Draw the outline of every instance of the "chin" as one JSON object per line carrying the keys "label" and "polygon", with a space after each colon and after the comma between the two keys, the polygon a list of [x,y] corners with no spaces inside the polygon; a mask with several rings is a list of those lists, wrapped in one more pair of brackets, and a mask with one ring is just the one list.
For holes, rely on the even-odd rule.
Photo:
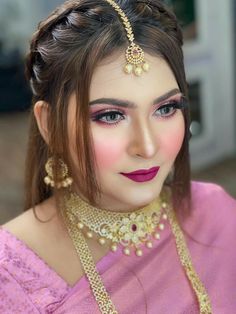
{"label": "chin", "polygon": [[136,191],[130,191],[129,194],[129,198],[126,202],[130,204],[130,207],[142,207],[150,203],[158,197],[160,193],[161,189],[162,188],[158,185],[155,189],[148,188],[143,191],[140,191],[138,194],[136,189]]}
{"label": "chin", "polygon": [[112,210],[128,211],[137,208],[143,207],[155,200],[159,196],[164,182],[163,178],[158,177],[154,181],[142,184],[138,183],[125,185],[121,184],[112,186],[107,186],[102,192],[102,199],[100,207],[109,208]]}

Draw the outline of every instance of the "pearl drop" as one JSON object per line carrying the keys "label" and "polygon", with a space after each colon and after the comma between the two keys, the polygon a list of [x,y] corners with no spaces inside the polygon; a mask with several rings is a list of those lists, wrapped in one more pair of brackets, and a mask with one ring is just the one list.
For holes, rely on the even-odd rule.
{"label": "pearl drop", "polygon": [[133,68],[134,67],[130,64],[126,64],[125,68],[124,66],[124,71],[128,74],[130,74],[132,72]]}
{"label": "pearl drop", "polygon": [[160,234],[158,233],[154,233],[155,240],[156,239],[160,239]]}
{"label": "pearl drop", "polygon": [[136,76],[140,76],[142,73],[142,68],[140,67],[136,67],[134,71],[134,72]]}
{"label": "pearl drop", "polygon": [[130,255],[130,249],[126,247],[126,249],[125,247],[123,251],[125,255]]}
{"label": "pearl drop", "polygon": [[113,243],[111,246],[111,249],[114,253],[117,249],[117,244]]}
{"label": "pearl drop", "polygon": [[137,257],[138,256],[142,256],[143,254],[142,250],[141,249],[137,249],[136,252]]}
{"label": "pearl drop", "polygon": [[159,224],[159,228],[160,230],[164,230],[165,227],[164,224]]}
{"label": "pearl drop", "polygon": [[153,243],[151,241],[147,241],[146,244],[147,249],[148,248],[152,248],[153,247]]}
{"label": "pearl drop", "polygon": [[83,229],[84,225],[82,222],[78,222],[77,226],[78,226],[79,229]]}
{"label": "pearl drop", "polygon": [[86,234],[88,238],[92,238],[93,236],[92,232],[88,231]]}
{"label": "pearl drop", "polygon": [[98,240],[101,245],[104,245],[106,241],[105,238],[99,238],[99,240]]}
{"label": "pearl drop", "polygon": [[142,67],[144,71],[148,72],[146,71],[148,71],[150,67],[148,63],[146,62],[145,62]]}

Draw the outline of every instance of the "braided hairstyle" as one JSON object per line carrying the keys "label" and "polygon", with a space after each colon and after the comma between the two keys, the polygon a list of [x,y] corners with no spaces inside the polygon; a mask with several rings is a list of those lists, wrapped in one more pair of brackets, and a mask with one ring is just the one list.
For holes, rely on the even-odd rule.
{"label": "braided hairstyle", "polygon": [[[40,133],[32,109],[26,165],[26,191],[25,210],[44,200],[52,194],[52,190],[43,181],[45,174],[44,166],[49,156],[54,156],[56,163],[54,177],[58,177],[58,161],[60,157],[66,162],[73,178],[79,189],[93,205],[96,195],[101,192],[94,176],[95,161],[91,135],[89,127],[89,113],[88,108],[90,83],[95,68],[100,61],[119,52],[123,54],[129,43],[122,23],[116,11],[104,0],[69,0],[57,8],[43,21],[39,23],[37,31],[33,35],[30,44],[30,50],[26,58],[26,76],[30,84],[32,92],[32,108],[37,101],[42,100],[49,104],[49,117],[48,121],[49,137],[48,146],[44,141]],[[136,43],[142,47],[144,51],[154,56],[158,56],[166,60],[173,72],[181,92],[187,97],[187,91],[183,59],[182,46],[183,42],[182,33],[175,16],[160,0],[116,0],[117,3],[126,14],[132,26]],[[190,194],[190,169],[188,140],[189,120],[189,111],[186,107],[183,111],[185,123],[185,136],[182,147],[175,161],[173,178],[171,184],[174,201],[180,208],[186,200],[189,208]],[[75,167],[69,153],[67,127],[67,111],[69,98],[74,91],[76,95],[76,138],[78,163],[80,171],[74,177]],[[61,193],[55,190],[54,194]]]}

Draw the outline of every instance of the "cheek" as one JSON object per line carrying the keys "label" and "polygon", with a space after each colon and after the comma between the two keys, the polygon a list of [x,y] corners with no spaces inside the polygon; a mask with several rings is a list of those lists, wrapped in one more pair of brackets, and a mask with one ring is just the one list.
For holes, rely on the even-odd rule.
{"label": "cheek", "polygon": [[183,123],[178,124],[175,126],[169,128],[166,132],[165,136],[163,136],[162,142],[162,146],[165,151],[166,157],[173,158],[175,158],[180,150],[183,142],[185,130],[184,127],[184,120]]}
{"label": "cheek", "polygon": [[183,140],[183,136],[180,134],[173,134],[173,136],[170,136],[168,141],[168,137],[166,138],[165,147],[166,152],[169,157],[175,157],[178,153],[182,145]]}
{"label": "cheek", "polygon": [[125,145],[124,140],[118,139],[113,139],[111,138],[104,140],[107,136],[102,138],[103,137],[99,138],[95,136],[94,138],[93,136],[94,143],[95,153],[97,164],[100,170],[109,168],[122,158],[122,154],[124,154],[124,147]]}

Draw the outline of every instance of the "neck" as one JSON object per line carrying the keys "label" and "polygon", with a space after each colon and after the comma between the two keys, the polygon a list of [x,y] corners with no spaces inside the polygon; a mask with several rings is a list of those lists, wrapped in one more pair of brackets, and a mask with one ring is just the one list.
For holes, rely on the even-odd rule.
{"label": "neck", "polygon": [[165,189],[163,188],[158,194],[158,190],[156,194],[153,198],[145,199],[140,198],[137,196],[136,198],[132,199],[132,203],[130,203],[130,198],[125,198],[121,199],[117,197],[115,196],[117,195],[108,196],[110,195],[101,195],[99,199],[98,197],[95,201],[95,203],[91,203],[82,193],[78,192],[73,192],[73,194],[75,194],[85,203],[89,206],[95,207],[99,210],[106,210],[109,212],[130,213],[135,212],[140,210],[148,206],[152,203],[158,200],[163,198],[165,194]]}

